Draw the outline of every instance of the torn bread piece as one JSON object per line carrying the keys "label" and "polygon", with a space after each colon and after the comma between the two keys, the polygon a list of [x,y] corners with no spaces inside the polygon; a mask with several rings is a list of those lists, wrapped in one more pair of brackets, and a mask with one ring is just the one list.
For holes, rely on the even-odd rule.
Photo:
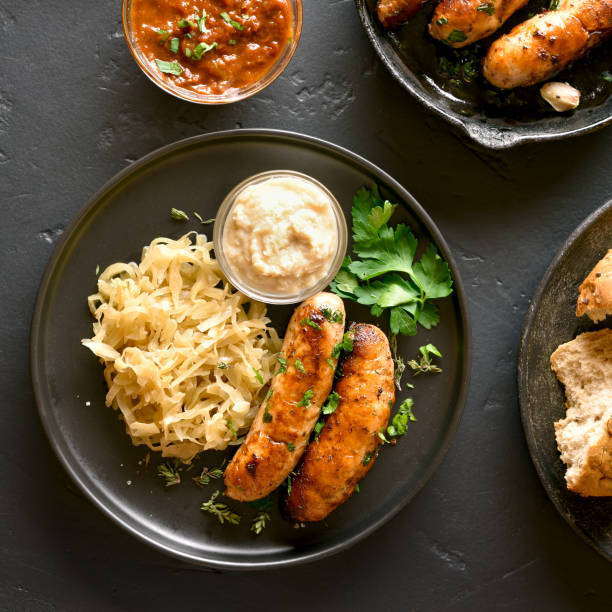
{"label": "torn bread piece", "polygon": [[596,323],[605,319],[607,315],[612,314],[612,248],[607,253],[597,264],[581,285],[576,308],[576,316],[581,316],[585,314],[591,318]]}
{"label": "torn bread piece", "polygon": [[551,356],[551,367],[565,387],[567,413],[565,418],[555,423],[556,438],[562,461],[567,465],[565,477],[568,489],[583,496],[612,496],[612,330],[604,329],[599,331],[583,333],[571,341],[559,346]]}

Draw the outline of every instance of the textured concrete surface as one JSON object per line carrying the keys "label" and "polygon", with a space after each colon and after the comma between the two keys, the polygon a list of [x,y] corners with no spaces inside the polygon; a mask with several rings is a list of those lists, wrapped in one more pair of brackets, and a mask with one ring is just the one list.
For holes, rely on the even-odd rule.
{"label": "textured concrete surface", "polygon": [[[180,102],[155,88],[134,64],[122,37],[119,0],[81,3],[56,0],[0,3],[0,228],[0,368],[3,384],[0,490],[0,610],[114,610],[217,609],[450,610],[609,610],[612,568],[571,531],[548,500],[531,464],[521,429],[515,389],[517,345],[523,316],[540,275],[572,229],[590,212],[612,196],[612,130],[574,140],[492,154],[476,150],[419,107],[382,69],[364,37],[351,0],[305,0],[304,32],[297,54],[284,75],[258,97],[228,107],[204,108]],[[273,573],[225,574],[194,569],[148,549],[110,522],[76,491],[51,451],[37,418],[28,373],[28,340],[30,317],[40,277],[54,244],[73,215],[102,183],[135,159],[164,144],[189,135],[238,127],[284,128],[321,137],[359,152],[401,181],[430,212],[454,250],[468,291],[474,330],[473,380],[463,421],[446,460],[429,484],[397,518],[355,548],[319,563]]]}

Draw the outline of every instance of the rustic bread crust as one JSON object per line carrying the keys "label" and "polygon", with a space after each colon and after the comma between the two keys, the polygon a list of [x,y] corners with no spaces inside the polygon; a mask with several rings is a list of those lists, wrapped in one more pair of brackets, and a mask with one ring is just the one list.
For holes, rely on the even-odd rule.
{"label": "rustic bread crust", "polygon": [[612,314],[612,249],[610,249],[604,257],[599,261],[591,272],[580,286],[580,292],[577,303],[576,310],[576,316],[580,317],[585,314],[595,322],[603,320],[608,314]]}
{"label": "rustic bread crust", "polygon": [[612,419],[608,419],[606,430],[602,435],[599,441],[589,449],[585,466],[578,480],[572,486],[568,485],[568,489],[577,493],[583,496],[612,496],[612,433]]}

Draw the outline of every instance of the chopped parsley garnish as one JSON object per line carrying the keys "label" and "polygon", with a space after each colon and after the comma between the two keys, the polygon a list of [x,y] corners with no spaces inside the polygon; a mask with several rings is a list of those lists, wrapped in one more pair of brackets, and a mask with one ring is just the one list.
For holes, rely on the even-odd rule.
{"label": "chopped parsley garnish", "polygon": [[194,482],[200,487],[208,485],[212,480],[221,478],[223,475],[223,468],[225,464],[225,460],[223,460],[222,464],[217,468],[210,469],[204,466],[201,473],[198,477],[193,477]]}
{"label": "chopped parsley garnish", "polygon": [[189,220],[189,218],[187,214],[183,211],[175,208],[171,208],[170,213],[170,215],[173,219],[178,220]]}
{"label": "chopped parsley garnish", "polygon": [[197,62],[201,59],[204,54],[216,48],[218,44],[215,42],[209,45],[205,42],[200,42],[193,50],[193,57]]}
{"label": "chopped parsley garnish", "polygon": [[322,407],[321,413],[324,415],[329,415],[335,412],[339,404],[339,396],[337,392],[332,392],[328,397],[326,403]]}
{"label": "chopped parsley garnish", "polygon": [[309,407],[312,399],[314,397],[314,393],[313,389],[308,389],[304,394],[302,398],[296,405],[298,407]]}
{"label": "chopped parsley garnish", "polygon": [[231,420],[227,418],[226,423],[227,429],[231,432],[234,438],[237,438],[238,436],[236,429],[234,428]]}
{"label": "chopped parsley garnish", "polygon": [[366,454],[361,461],[362,465],[366,466],[369,464],[376,454],[376,450],[366,453]]}
{"label": "chopped parsley garnish", "polygon": [[560,4],[560,0],[551,0],[549,6],[549,10],[554,11],[558,10]]}
{"label": "chopped parsley garnish", "polygon": [[166,30],[162,29],[157,29],[157,33],[160,37],[159,44],[164,44],[168,38],[170,34],[170,32]]}
{"label": "chopped parsley garnish", "polygon": [[269,413],[269,401],[272,396],[273,392],[272,389],[269,389],[264,399],[266,403],[264,410],[263,416],[262,418],[263,422],[268,423],[272,421],[273,420],[273,416]]}
{"label": "chopped parsley garnish", "polygon": [[356,483],[354,489],[354,490],[356,493],[360,493],[360,488],[359,483]]}
{"label": "chopped parsley garnish", "polygon": [[444,24],[448,23],[448,18],[443,16],[436,20],[436,24],[439,26],[446,25]]}
{"label": "chopped parsley garnish", "polygon": [[442,371],[441,368],[432,363],[433,356],[442,357],[440,351],[432,344],[429,344],[419,347],[420,356],[418,361],[416,360],[410,360],[407,364],[414,372],[414,376],[424,373],[438,373]]}
{"label": "chopped parsley garnish", "polygon": [[226,363],[222,361],[221,361],[217,363],[217,368],[220,369],[228,369],[229,367],[230,366]]}
{"label": "chopped parsley garnish", "polygon": [[171,39],[170,44],[170,51],[175,54],[178,52],[180,45],[180,39],[176,37],[175,37]]}
{"label": "chopped parsley garnish", "polygon": [[484,12],[490,16],[493,16],[495,12],[495,6],[491,3],[483,3],[477,7],[477,11]]}
{"label": "chopped parsley garnish", "polygon": [[460,43],[460,42],[464,42],[467,38],[466,34],[463,31],[454,29],[448,36],[448,41]]}
{"label": "chopped parsley garnish", "polygon": [[201,510],[209,513],[216,517],[222,525],[225,522],[235,525],[239,525],[241,517],[236,513],[231,511],[226,504],[220,503],[214,503],[219,494],[219,491],[215,491],[207,502],[202,503]]}
{"label": "chopped parsley garnish", "polygon": [[266,394],[264,401],[268,402],[272,396],[273,394],[273,390],[270,388]]}
{"label": "chopped parsley garnish", "polygon": [[286,485],[287,483],[287,493],[288,495],[291,494],[292,486],[292,477],[296,475],[294,474],[296,473],[292,472],[288,475]]}
{"label": "chopped parsley garnish", "polygon": [[228,44],[233,46],[237,44],[237,41],[233,39],[230,39],[228,42]]}
{"label": "chopped parsley garnish", "polygon": [[163,73],[171,74],[177,76],[182,73],[183,69],[178,61],[174,61],[170,62],[158,59],[154,59],[160,71]]}
{"label": "chopped parsley garnish", "polygon": [[353,351],[353,339],[354,335],[352,331],[344,333],[342,341],[335,346],[332,350],[331,357],[336,360],[340,355],[342,351],[349,353]]}
{"label": "chopped parsley garnish", "polygon": [[387,428],[387,432],[390,436],[394,437],[405,434],[408,428],[409,421],[417,421],[412,411],[413,401],[411,398],[406,398],[402,403],[399,408],[397,413],[393,417],[391,423]]}
{"label": "chopped parsley garnish", "polygon": [[330,358],[326,358],[326,361],[331,368],[335,370],[336,365],[335,365],[334,361]]}
{"label": "chopped parsley garnish", "polygon": [[339,311],[333,311],[327,307],[323,307],[321,310],[322,315],[331,323],[339,323],[339,324],[343,323],[344,317],[342,312],[338,310]]}
{"label": "chopped parsley garnish", "polygon": [[178,462],[175,460],[163,463],[157,466],[157,475],[163,480],[166,487],[172,486],[180,483],[181,479],[180,474],[178,468]]}
{"label": "chopped parsley garnish", "polygon": [[387,201],[383,201],[376,186],[370,190],[363,188],[356,193],[352,210],[353,222],[353,250],[360,259],[353,261],[348,256],[330,287],[339,296],[371,307],[372,314],[379,317],[387,308],[389,312],[391,333],[411,336],[417,334],[417,322],[428,330],[439,322],[438,310],[431,300],[448,296],[452,291],[452,280],[448,264],[441,258],[434,244],[427,246],[419,260],[414,260],[419,242],[408,226],[401,224],[391,228],[387,224],[397,206]]}
{"label": "chopped parsley garnish", "polygon": [[605,71],[601,73],[601,75],[602,79],[608,82],[612,82],[612,73],[609,71]]}
{"label": "chopped parsley garnish", "polygon": [[317,323],[313,321],[309,318],[304,318],[300,323],[301,326],[305,326],[307,325],[315,329],[320,330],[321,330],[321,328]]}
{"label": "chopped parsley garnish", "polygon": [[194,210],[194,216],[204,225],[212,223],[215,221],[215,218],[213,218],[205,220],[196,212]]}
{"label": "chopped parsley garnish", "polygon": [[287,359],[281,356],[283,355],[281,354],[276,358],[280,366],[280,367],[275,373],[275,375],[279,374],[283,374],[287,372]]}
{"label": "chopped parsley garnish", "polygon": [[238,22],[232,19],[227,12],[221,12],[220,15],[224,21],[236,29],[240,31],[244,30],[244,26]]}
{"label": "chopped parsley garnish", "polygon": [[297,371],[303,374],[307,373],[304,366],[302,361],[298,358],[296,358],[294,362],[295,367]]}
{"label": "chopped parsley garnish", "polygon": [[255,375],[256,380],[261,384],[262,384],[263,386],[264,382],[263,378],[260,372],[256,368],[252,368]]}
{"label": "chopped parsley garnish", "polygon": [[195,28],[197,27],[195,23],[189,19],[182,19],[177,22],[177,26],[182,29],[182,28],[193,27],[191,28]]}
{"label": "chopped parsley garnish", "polygon": [[317,440],[318,442],[319,436],[325,425],[325,421],[324,420],[320,420],[315,424],[314,431],[314,438],[316,442]]}
{"label": "chopped parsley garnish", "polygon": [[294,452],[295,448],[295,445],[293,443],[289,442],[287,442],[286,445],[288,449],[290,452]]}

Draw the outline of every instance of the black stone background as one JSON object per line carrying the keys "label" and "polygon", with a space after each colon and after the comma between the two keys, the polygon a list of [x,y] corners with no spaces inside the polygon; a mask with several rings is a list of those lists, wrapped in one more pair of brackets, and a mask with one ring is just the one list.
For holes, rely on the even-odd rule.
{"label": "black stone background", "polygon": [[[522,432],[515,389],[517,346],[523,317],[540,276],[571,230],[588,214],[612,196],[612,129],[575,139],[503,152],[480,152],[423,109],[397,85],[378,62],[363,33],[351,0],[305,0],[303,37],[293,61],[280,79],[253,99],[225,107],[201,107],[176,100],[153,86],[133,62],[122,36],[119,1],[0,0],[0,367],[2,386],[0,429],[0,610],[288,610],[610,610],[612,567],[573,533],[548,500],[532,466]],[[422,492],[396,518],[356,547],[318,563],[269,573],[222,573],[195,568],[151,550],[115,525],[77,492],[53,455],[39,422],[27,373],[30,318],[39,280],[55,241],[85,200],[107,179],[139,157],[167,143],[199,133],[242,127],[282,128],[321,137],[364,155],[403,183],[432,215],[453,249],[469,294],[474,340],[473,378],[463,421],[444,463]]]}

